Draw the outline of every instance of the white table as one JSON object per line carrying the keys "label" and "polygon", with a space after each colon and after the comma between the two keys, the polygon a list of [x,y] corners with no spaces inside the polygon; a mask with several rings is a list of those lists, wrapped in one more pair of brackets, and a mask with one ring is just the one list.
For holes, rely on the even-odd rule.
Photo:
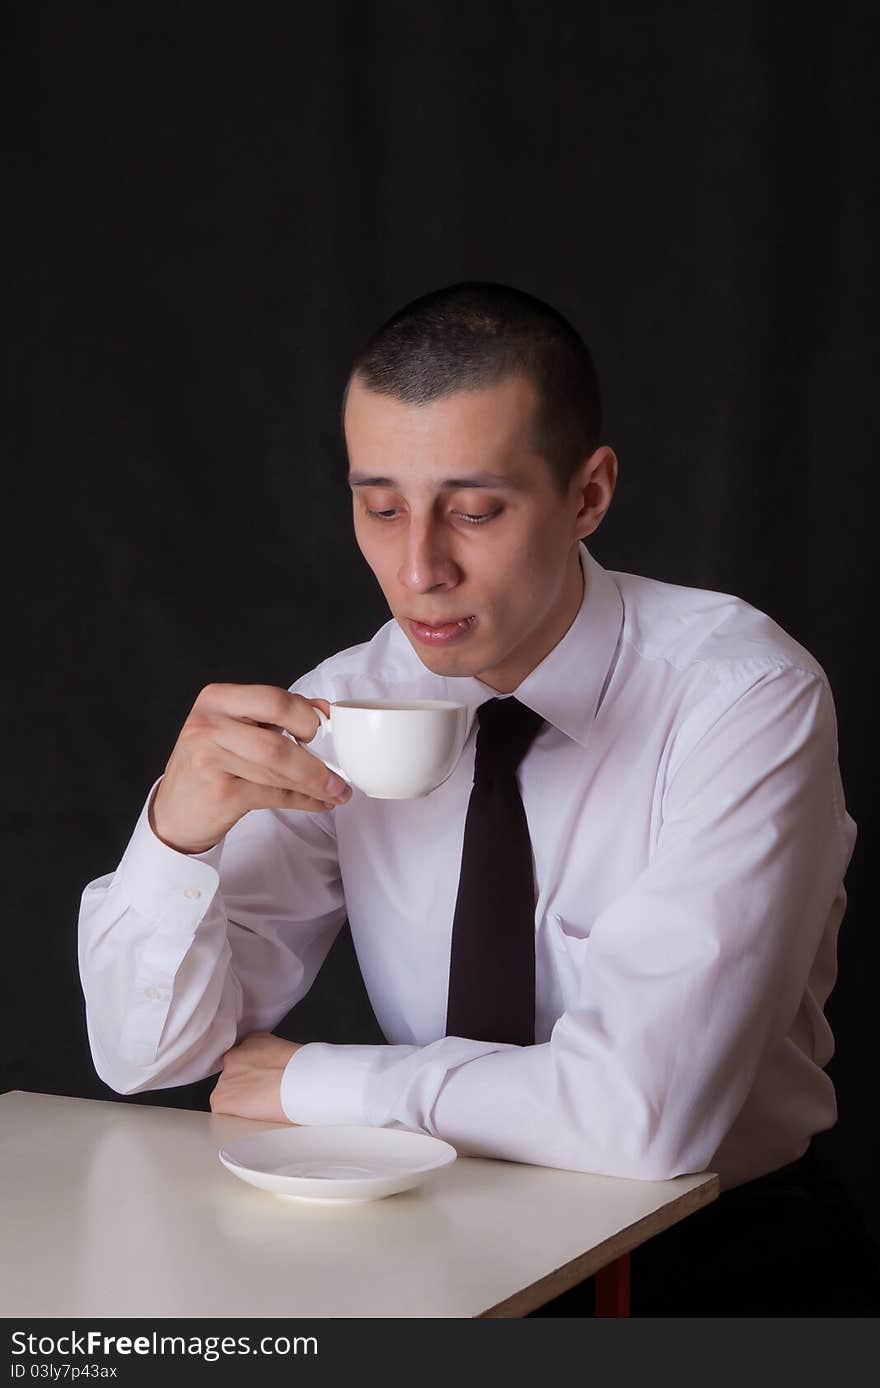
{"label": "white table", "polygon": [[278,1126],[212,1113],[13,1091],[0,1097],[0,1316],[29,1318],[138,1317],[521,1317],[593,1273],[607,1303],[601,1315],[628,1315],[628,1253],[642,1242],[718,1196],[718,1177],[707,1173],[661,1182],[641,1182],[461,1156],[419,1188],[377,1201],[335,1207],[289,1201],[245,1184],[221,1166],[217,1150],[233,1137]]}

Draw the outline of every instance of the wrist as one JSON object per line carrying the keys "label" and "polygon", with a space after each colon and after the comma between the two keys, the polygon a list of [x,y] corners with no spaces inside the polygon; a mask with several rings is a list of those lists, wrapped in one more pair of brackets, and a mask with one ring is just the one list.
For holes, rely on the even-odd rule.
{"label": "wrist", "polygon": [[216,846],[219,840],[201,845],[186,844],[172,836],[168,836],[158,825],[155,810],[159,787],[158,787],[152,798],[148,807],[148,823],[153,834],[160,842],[174,851],[187,856],[193,856],[205,853]]}

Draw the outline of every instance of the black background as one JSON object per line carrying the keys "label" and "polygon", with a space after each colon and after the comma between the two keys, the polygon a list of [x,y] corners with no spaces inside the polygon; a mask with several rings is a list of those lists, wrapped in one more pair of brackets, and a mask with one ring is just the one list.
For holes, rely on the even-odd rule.
{"label": "black background", "polygon": [[[846,803],[859,827],[830,1014],[840,1121],[831,1138],[836,1161],[864,1216],[880,1236],[875,1192],[877,905],[869,868],[878,829],[873,760],[876,706],[868,676],[877,599],[875,517],[869,501],[876,449],[876,312],[875,27],[869,6],[801,7],[744,1],[734,5],[381,4],[116,6],[17,5],[7,49],[4,176],[10,402],[3,415],[7,662],[2,819],[6,943],[0,1087],[113,1098],[91,1066],[76,958],[77,909],[84,884],[114,868],[200,687],[212,680],[289,684],[333,651],[368,639],[389,614],[353,539],[337,410],[351,359],[369,333],[404,301],[460,278],[505,281],[544,298],[569,317],[594,352],[620,475],[612,508],[589,547],[604,567],[738,594],[772,616],[821,660],[836,698]],[[345,931],[309,996],[278,1030],[293,1039],[380,1040]],[[126,1100],[205,1107],[213,1080]]]}

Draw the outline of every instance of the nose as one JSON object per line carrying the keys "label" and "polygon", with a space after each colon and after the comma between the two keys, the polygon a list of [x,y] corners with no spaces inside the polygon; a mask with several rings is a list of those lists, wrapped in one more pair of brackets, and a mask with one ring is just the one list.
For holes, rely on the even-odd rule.
{"label": "nose", "polygon": [[397,577],[402,586],[416,593],[425,593],[436,590],[443,591],[454,588],[460,582],[461,574],[438,527],[428,517],[421,520],[413,519],[407,529],[404,552]]}

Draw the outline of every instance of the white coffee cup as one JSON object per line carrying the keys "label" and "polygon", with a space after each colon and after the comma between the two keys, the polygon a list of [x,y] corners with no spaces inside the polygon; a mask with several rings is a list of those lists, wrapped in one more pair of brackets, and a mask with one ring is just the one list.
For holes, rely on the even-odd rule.
{"label": "white coffee cup", "polygon": [[[331,703],[329,719],[316,707],[321,726],[310,742],[294,741],[320,758],[331,769],[369,797],[387,799],[419,798],[428,794],[449,778],[462,752],[467,732],[467,705],[444,700],[344,700]],[[319,740],[331,736],[338,764],[325,756]]]}

